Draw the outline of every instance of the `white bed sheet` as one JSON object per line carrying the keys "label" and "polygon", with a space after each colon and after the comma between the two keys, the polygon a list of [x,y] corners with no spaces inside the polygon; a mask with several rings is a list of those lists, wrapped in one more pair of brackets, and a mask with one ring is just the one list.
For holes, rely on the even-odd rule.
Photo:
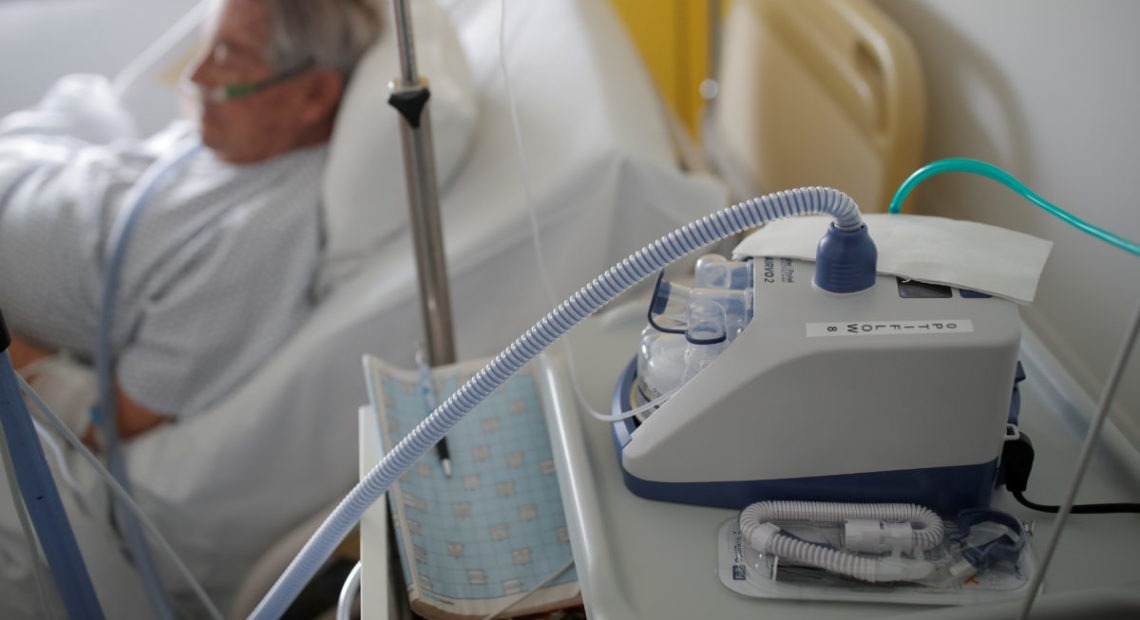
{"label": "white bed sheet", "polygon": [[[678,173],[657,96],[623,29],[605,0],[508,1],[505,25],[506,62],[518,110],[531,198],[527,199],[499,63],[499,1],[467,0],[448,4],[479,91],[479,120],[470,154],[441,196],[459,358],[497,354],[551,308],[539,279],[527,210],[534,208],[540,220],[542,251],[559,302],[613,263],[679,225],[723,206],[728,196],[719,183]],[[379,249],[370,265],[337,288],[296,336],[251,381],[211,413],[157,430],[129,445],[130,470],[139,500],[212,595],[225,606],[259,555],[305,518],[340,498],[356,480],[357,406],[367,401],[360,357],[369,352],[396,364],[409,365],[421,331],[412,248],[407,234],[400,234]],[[182,583],[171,573],[165,581],[178,590]]]}

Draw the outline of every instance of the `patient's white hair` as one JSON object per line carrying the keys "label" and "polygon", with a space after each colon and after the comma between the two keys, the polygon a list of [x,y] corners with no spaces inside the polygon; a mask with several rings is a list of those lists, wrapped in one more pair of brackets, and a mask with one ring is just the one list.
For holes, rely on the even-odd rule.
{"label": "patient's white hair", "polygon": [[334,69],[347,79],[361,57],[380,35],[382,0],[268,0],[272,32],[266,58],[281,70],[286,70],[309,62]]}

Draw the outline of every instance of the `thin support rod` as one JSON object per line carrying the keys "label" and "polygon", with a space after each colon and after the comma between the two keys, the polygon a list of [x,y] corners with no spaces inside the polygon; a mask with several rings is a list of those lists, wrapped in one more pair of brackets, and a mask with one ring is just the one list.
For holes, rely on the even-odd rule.
{"label": "thin support rod", "polygon": [[1025,620],[1030,612],[1073,506],[1103,425],[1107,417],[1112,402],[1140,330],[1140,303],[1138,303],[1132,322],[1110,370],[1099,401],[1097,414],[1085,438],[1072,479],[1066,494],[1065,500],[1059,511],[1051,532],[1051,536],[1040,564],[1032,580],[1017,619]]}
{"label": "thin support rod", "polygon": [[396,28],[397,42],[401,71],[401,83],[406,86],[417,86],[419,82],[416,63],[414,38],[411,21],[411,16],[407,6],[406,0],[393,0],[394,21]]}

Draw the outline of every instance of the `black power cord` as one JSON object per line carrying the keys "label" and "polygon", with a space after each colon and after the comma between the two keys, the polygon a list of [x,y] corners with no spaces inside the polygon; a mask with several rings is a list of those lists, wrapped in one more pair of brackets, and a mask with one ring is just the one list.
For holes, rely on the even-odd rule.
{"label": "black power cord", "polygon": [[[1049,513],[1058,513],[1061,506],[1038,504],[1027,499],[1024,495],[1034,458],[1033,446],[1028,436],[1022,431],[1017,439],[1008,441],[1003,445],[1002,458],[1006,488],[1016,500],[1024,506],[1034,510]],[[1074,505],[1070,511],[1074,514],[1095,514],[1140,513],[1140,503],[1103,503]]]}

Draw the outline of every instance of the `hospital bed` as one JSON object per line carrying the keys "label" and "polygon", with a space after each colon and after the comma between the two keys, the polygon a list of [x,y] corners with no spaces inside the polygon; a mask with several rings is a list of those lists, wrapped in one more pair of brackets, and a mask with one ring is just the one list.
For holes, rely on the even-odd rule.
{"label": "hospital bed", "polygon": [[[560,298],[645,242],[726,203],[727,194],[719,183],[678,171],[658,97],[605,0],[506,2],[504,21],[498,1],[437,2],[416,0],[414,12],[420,71],[433,85],[432,113],[441,187],[441,205],[459,358],[491,355],[551,307],[542,279]],[[354,75],[333,137],[323,192],[327,239],[320,281],[324,298],[306,324],[244,385],[209,412],[162,427],[128,444],[126,453],[137,499],[224,611],[261,556],[296,527],[340,498],[356,479],[357,407],[367,400],[360,357],[367,352],[408,367],[421,333],[395,112],[385,104],[388,81],[397,77],[393,36],[388,32]],[[199,6],[122,73],[116,82],[146,131],[177,112],[172,79],[193,49]],[[183,594],[183,584],[160,556],[165,584]],[[114,562],[102,566],[95,556],[91,572],[110,582]],[[519,144],[512,129],[511,103],[518,107]],[[87,479],[90,494],[101,493],[95,480]],[[541,251],[546,271],[540,271],[534,252]],[[509,102],[504,64],[514,99]]]}

